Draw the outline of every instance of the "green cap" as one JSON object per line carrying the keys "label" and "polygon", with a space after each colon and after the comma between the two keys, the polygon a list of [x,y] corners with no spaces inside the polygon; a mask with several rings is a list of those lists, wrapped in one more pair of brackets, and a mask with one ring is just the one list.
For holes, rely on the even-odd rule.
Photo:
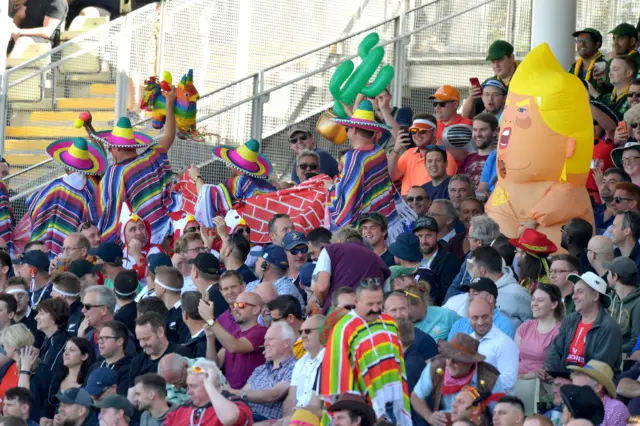
{"label": "green cap", "polygon": [[489,61],[497,60],[505,56],[509,56],[513,54],[514,48],[509,42],[502,40],[496,40],[489,47],[487,55],[486,60]]}
{"label": "green cap", "polygon": [[637,38],[637,32],[636,28],[632,25],[627,23],[623,23],[616,26],[612,31],[608,32],[616,36],[626,36],[633,37]]}
{"label": "green cap", "polygon": [[92,405],[95,407],[100,409],[111,408],[124,411],[125,416],[131,418],[134,413],[134,409],[132,405],[127,398],[121,395],[109,395],[101,401]]}
{"label": "green cap", "polygon": [[389,282],[393,281],[395,278],[406,275],[414,275],[417,271],[418,267],[405,267],[397,265],[394,265],[389,268],[391,272],[391,274],[389,278]]}
{"label": "green cap", "polygon": [[593,36],[593,40],[596,42],[602,42],[602,36],[600,32],[596,29],[587,27],[582,30],[576,31],[572,34],[573,37],[577,37],[581,34],[585,33],[590,34]]}

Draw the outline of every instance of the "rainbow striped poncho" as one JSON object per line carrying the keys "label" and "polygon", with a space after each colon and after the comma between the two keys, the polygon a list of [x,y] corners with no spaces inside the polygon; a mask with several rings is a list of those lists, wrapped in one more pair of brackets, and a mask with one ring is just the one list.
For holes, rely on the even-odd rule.
{"label": "rainbow striped poncho", "polygon": [[373,212],[378,212],[386,216],[388,220],[388,231],[389,243],[393,242],[400,233],[410,230],[411,224],[415,221],[416,215],[403,201],[393,185],[388,170],[388,164],[386,154],[382,148],[373,145],[369,147],[349,150],[344,157],[344,164],[338,180],[332,191],[328,208],[331,217],[332,227],[336,230],[347,225],[356,225],[359,217],[362,213]]}
{"label": "rainbow striped poncho", "polygon": [[27,212],[31,222],[31,241],[43,241],[51,256],[62,254],[64,240],[71,233],[76,232],[79,226],[84,222],[96,223],[98,218],[96,194],[98,184],[96,178],[79,173],[75,172],[57,179],[44,188],[35,193],[26,200]]}
{"label": "rainbow striped poncho", "polygon": [[0,238],[2,238],[11,250],[13,243],[13,230],[15,226],[15,221],[12,208],[9,199],[9,195],[7,187],[4,182],[0,181]]}
{"label": "rainbow striped poncho", "polygon": [[195,217],[198,222],[208,227],[216,227],[213,223],[213,218],[220,215],[224,216],[231,209],[233,202],[248,198],[265,193],[275,192],[276,188],[271,183],[264,179],[253,178],[245,175],[239,175],[228,179],[225,184],[207,185],[203,187],[198,195],[198,199],[195,210]]}
{"label": "rainbow striped poncho", "polygon": [[386,413],[386,403],[392,403],[397,425],[411,425],[410,402],[402,348],[398,335],[397,325],[391,316],[382,313],[374,323],[368,323],[352,310],[339,320],[333,329],[326,346],[325,356],[321,368],[319,396],[331,404],[340,394],[349,392],[364,395],[371,403],[378,418]]}
{"label": "rainbow striped poncho", "polygon": [[121,207],[124,202],[129,202],[134,213],[151,224],[152,232],[151,243],[156,244],[161,243],[170,230],[171,220],[168,214],[176,208],[170,189],[172,171],[166,151],[162,146],[151,146],[135,158],[108,167],[100,184],[100,194],[98,205],[99,220],[98,227],[102,234],[102,242],[117,241]]}

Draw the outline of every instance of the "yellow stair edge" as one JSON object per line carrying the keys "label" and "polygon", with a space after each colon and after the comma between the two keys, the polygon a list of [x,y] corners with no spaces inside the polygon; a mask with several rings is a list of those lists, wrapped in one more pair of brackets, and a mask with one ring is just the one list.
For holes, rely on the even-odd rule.
{"label": "yellow stair edge", "polygon": [[59,109],[89,110],[104,109],[115,109],[115,98],[61,98],[57,100],[57,105]]}
{"label": "yellow stair edge", "polygon": [[114,84],[103,84],[95,83],[97,84],[92,84],[90,87],[90,94],[95,95],[115,95],[116,91],[116,85]]}
{"label": "yellow stair edge", "polygon": [[16,151],[40,151],[44,152],[46,148],[53,140],[23,140],[10,139],[6,140],[4,146],[5,152]]}
{"label": "yellow stair edge", "polygon": [[23,154],[5,154],[3,157],[11,166],[22,165],[28,166],[50,159],[49,155]]}
{"label": "yellow stair edge", "polygon": [[78,129],[72,126],[51,126],[47,127],[39,126],[8,126],[6,129],[6,137],[13,138],[46,138],[59,139],[67,137],[87,137],[87,134],[84,128]]}
{"label": "yellow stair edge", "polygon": [[[34,111],[30,113],[30,122],[51,122],[62,123],[66,122],[69,126],[73,126],[73,121],[78,118],[79,112],[75,111]],[[110,111],[97,111],[92,113],[94,126],[97,122],[101,122],[105,123],[114,120],[114,113]]]}

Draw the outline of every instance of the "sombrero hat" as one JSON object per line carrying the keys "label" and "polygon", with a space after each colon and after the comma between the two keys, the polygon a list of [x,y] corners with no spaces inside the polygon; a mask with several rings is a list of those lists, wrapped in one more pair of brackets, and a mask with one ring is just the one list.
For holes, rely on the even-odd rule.
{"label": "sombrero hat", "polygon": [[57,162],[66,168],[80,173],[100,175],[104,173],[107,165],[107,159],[105,155],[99,147],[83,138],[70,138],[57,140],[48,145],[46,149],[47,153]]}
{"label": "sombrero hat", "polygon": [[343,393],[338,397],[337,401],[328,407],[327,411],[332,412],[345,410],[354,411],[361,415],[361,425],[373,426],[376,421],[376,412],[363,396],[351,393]]}
{"label": "sombrero hat", "polygon": [[95,136],[101,140],[105,145],[111,147],[137,149],[153,144],[153,138],[143,133],[138,132],[134,132],[130,120],[125,117],[121,117],[114,127],[112,131],[107,130],[95,132]]}
{"label": "sombrero hat", "polygon": [[615,167],[621,168],[623,167],[622,162],[622,155],[625,150],[634,149],[640,151],[640,142],[628,142],[622,147],[616,148],[611,151],[611,157]]}
{"label": "sombrero hat", "polygon": [[248,175],[258,178],[266,179],[272,170],[272,166],[267,158],[260,154],[260,146],[258,141],[251,139],[243,145],[239,147],[223,146],[219,146],[212,148],[214,159],[222,161],[228,165],[235,168]]}
{"label": "sombrero hat", "polygon": [[352,117],[348,119],[343,119],[333,118],[332,121],[347,127],[351,127],[378,132],[382,132],[385,130],[391,130],[390,126],[376,122],[371,101],[367,100],[363,100],[354,112]]}
{"label": "sombrero hat", "polygon": [[510,244],[517,248],[519,248],[526,252],[535,256],[546,256],[557,251],[557,246],[542,233],[533,229],[527,228],[519,238],[509,240]]}
{"label": "sombrero hat", "polygon": [[452,337],[450,342],[443,340],[438,341],[439,353],[446,358],[450,358],[463,363],[475,363],[485,361],[485,356],[478,352],[479,344],[480,342],[468,334],[461,333],[457,333]]}

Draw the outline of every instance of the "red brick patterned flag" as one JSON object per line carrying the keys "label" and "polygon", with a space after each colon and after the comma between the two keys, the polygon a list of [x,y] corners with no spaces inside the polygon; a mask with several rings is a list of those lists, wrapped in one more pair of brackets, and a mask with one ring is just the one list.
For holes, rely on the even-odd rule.
{"label": "red brick patterned flag", "polygon": [[183,211],[190,215],[195,215],[195,206],[198,196],[196,186],[195,184],[189,176],[186,170],[183,175],[179,177],[179,181],[175,185],[174,190],[182,194],[183,203],[182,210]]}
{"label": "red brick patterned flag", "polygon": [[329,227],[327,221],[329,217],[326,213],[327,199],[327,192],[324,185],[324,181],[331,178],[325,175],[320,175],[299,185],[275,192],[263,194],[240,201],[236,209],[245,220],[251,230],[250,237],[253,244],[264,244],[270,241],[268,230],[268,223],[275,213],[288,214],[296,225],[297,230],[306,233],[315,228],[322,226]]}

